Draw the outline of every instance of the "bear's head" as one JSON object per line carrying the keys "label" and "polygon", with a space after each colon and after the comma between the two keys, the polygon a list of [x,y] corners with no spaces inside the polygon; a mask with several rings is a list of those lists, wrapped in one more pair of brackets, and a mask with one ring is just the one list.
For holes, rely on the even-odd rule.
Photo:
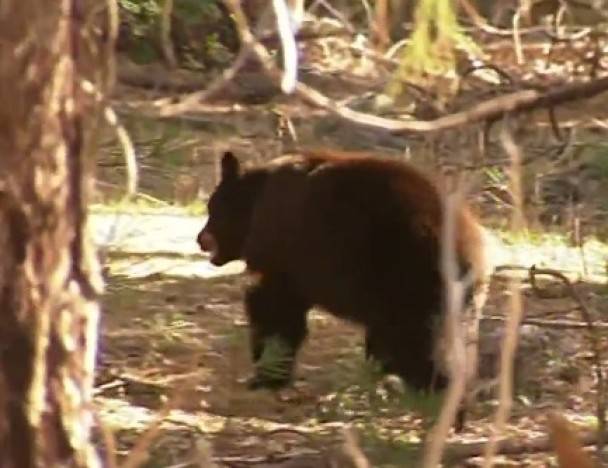
{"label": "bear's head", "polygon": [[251,190],[253,181],[250,174],[241,174],[239,160],[230,152],[226,152],[223,156],[221,162],[221,175],[220,182],[212,194],[208,202],[208,221],[197,237],[197,241],[202,251],[210,254],[210,260],[212,264],[219,266],[242,257],[243,248],[248,230],[255,197],[255,193]]}

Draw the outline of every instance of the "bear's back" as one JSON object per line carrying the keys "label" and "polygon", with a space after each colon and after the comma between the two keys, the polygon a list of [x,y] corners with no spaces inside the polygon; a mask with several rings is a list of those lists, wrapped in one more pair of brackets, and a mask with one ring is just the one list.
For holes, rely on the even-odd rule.
{"label": "bear's back", "polygon": [[[443,191],[432,179],[419,169],[406,162],[387,157],[381,157],[368,153],[355,153],[321,149],[304,152],[301,157],[317,170],[323,170],[358,174],[361,183],[357,189],[358,193],[363,193],[366,198],[373,201],[388,200],[398,203],[397,210],[389,214],[385,209],[383,216],[408,217],[410,227],[430,238],[439,245],[443,236]],[[461,200],[455,207],[455,246],[458,259],[473,269],[473,277],[476,282],[485,281],[490,273],[491,266],[486,255],[487,234],[466,202]],[[382,206],[371,206],[370,209],[377,212],[382,211]],[[352,184],[343,183],[351,190],[356,190]],[[388,190],[378,190],[378,186],[386,186]]]}
{"label": "bear's back", "polygon": [[[245,259],[252,270],[286,274],[295,279],[306,293],[318,304],[334,310],[338,315],[351,316],[364,314],[363,309],[371,309],[381,301],[395,303],[393,307],[437,307],[440,301],[440,249],[442,222],[442,202],[440,192],[430,179],[420,171],[404,162],[365,154],[340,153],[320,150],[281,157],[267,165],[268,178],[257,202],[247,244]],[[457,249],[460,263],[466,267],[474,267],[480,249],[475,218],[463,206],[457,217]]]}

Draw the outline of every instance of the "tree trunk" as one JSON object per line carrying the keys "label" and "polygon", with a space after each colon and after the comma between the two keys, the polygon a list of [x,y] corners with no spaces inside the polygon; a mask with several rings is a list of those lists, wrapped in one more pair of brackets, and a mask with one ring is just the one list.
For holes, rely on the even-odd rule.
{"label": "tree trunk", "polygon": [[92,392],[99,311],[97,301],[102,285],[99,267],[92,245],[86,235],[86,194],[88,190],[84,154],[85,131],[91,109],[83,109],[88,97],[81,90],[81,82],[87,71],[84,63],[93,46],[93,37],[82,34],[85,21],[90,20],[85,0],[5,0],[0,3],[0,250],[2,254],[0,265],[0,467],[15,468],[100,465],[89,440],[93,421]]}

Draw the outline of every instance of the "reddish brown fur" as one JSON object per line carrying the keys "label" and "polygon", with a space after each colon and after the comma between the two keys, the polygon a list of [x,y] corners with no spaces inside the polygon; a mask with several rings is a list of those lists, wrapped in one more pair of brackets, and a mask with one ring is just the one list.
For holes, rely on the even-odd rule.
{"label": "reddish brown fur", "polygon": [[[199,236],[201,246],[209,244],[209,238],[218,244],[217,264],[243,257],[250,269],[261,274],[261,281],[247,293],[246,307],[252,330],[253,360],[258,361],[269,337],[279,337],[289,348],[293,360],[306,335],[306,314],[312,306],[321,306],[333,314],[362,324],[366,331],[368,354],[379,360],[387,371],[397,373],[416,388],[442,387],[445,383],[433,357],[435,342],[434,320],[441,318],[443,290],[440,262],[442,235],[442,198],[435,185],[417,169],[400,161],[359,153],[355,154],[330,150],[312,150],[281,158],[260,168],[240,174],[233,156],[224,156],[222,182],[211,197],[209,221]],[[456,241],[460,276],[472,270],[476,289],[484,280],[485,265],[481,230],[472,213],[464,205],[458,209]],[[270,378],[259,369],[253,386],[284,385],[290,378]]]}

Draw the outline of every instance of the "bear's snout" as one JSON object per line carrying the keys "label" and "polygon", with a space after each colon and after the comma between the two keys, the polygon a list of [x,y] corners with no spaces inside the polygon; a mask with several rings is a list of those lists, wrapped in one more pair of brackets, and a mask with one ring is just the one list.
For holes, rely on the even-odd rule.
{"label": "bear's snout", "polygon": [[197,238],[197,242],[203,252],[212,253],[216,251],[217,247],[216,241],[212,235],[203,229],[199,234]]}

